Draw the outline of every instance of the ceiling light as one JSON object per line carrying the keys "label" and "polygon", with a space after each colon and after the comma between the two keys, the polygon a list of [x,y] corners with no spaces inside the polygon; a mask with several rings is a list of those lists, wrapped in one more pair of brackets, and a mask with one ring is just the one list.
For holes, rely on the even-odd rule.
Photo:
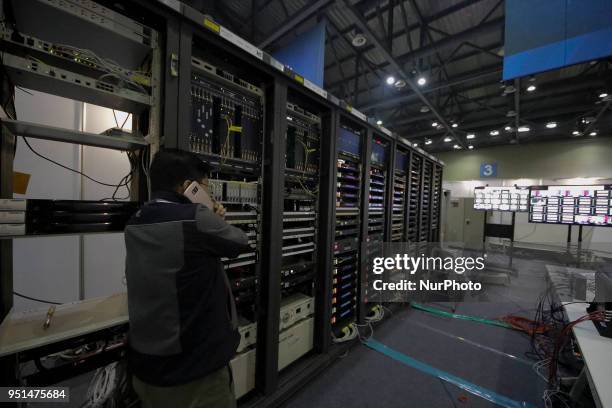
{"label": "ceiling light", "polygon": [[589,136],[595,136],[597,135],[597,131],[593,131],[589,133]]}
{"label": "ceiling light", "polygon": [[518,128],[518,132],[522,132],[521,133],[525,132],[529,132],[531,129],[527,126],[522,126]]}
{"label": "ceiling light", "polygon": [[460,148],[462,147],[457,144],[456,143],[453,147],[455,148],[453,149],[462,149]]}
{"label": "ceiling light", "polygon": [[456,123],[452,123],[452,125],[450,125],[454,128],[457,128],[458,126],[458,124]]}
{"label": "ceiling light", "polygon": [[401,89],[405,87],[407,85],[405,80],[400,79],[396,81],[394,85],[397,89]]}
{"label": "ceiling light", "polygon": [[386,79],[386,83],[389,85],[393,85],[395,82],[395,78],[392,76],[388,76]]}
{"label": "ceiling light", "polygon": [[417,143],[413,143],[412,146],[414,147],[418,147],[419,144]]}
{"label": "ceiling light", "polygon": [[578,130],[574,130],[572,133],[572,135],[577,136],[579,136],[581,134]]}
{"label": "ceiling light", "polygon": [[444,140],[444,142],[451,142],[452,140],[452,138],[450,137],[445,137]]}
{"label": "ceiling light", "polygon": [[599,98],[603,98],[602,99],[607,97],[608,95],[608,94],[604,92],[600,94],[599,93]]}
{"label": "ceiling light", "polygon": [[426,113],[430,111],[430,108],[427,106],[425,105],[421,107],[420,110],[421,113]]}
{"label": "ceiling light", "polygon": [[504,130],[507,131],[511,131],[512,129],[512,127],[508,125],[509,126],[505,126]]}
{"label": "ceiling light", "polygon": [[475,148],[474,147],[473,145],[469,145],[468,148],[469,149],[471,150]]}
{"label": "ceiling light", "polygon": [[475,134],[471,133],[467,135],[466,138],[469,139],[473,139],[475,138]]}
{"label": "ceiling light", "polygon": [[499,135],[499,131],[497,130],[492,130],[491,132],[490,130],[490,134],[491,136],[495,136]]}
{"label": "ceiling light", "polygon": [[532,92],[536,90],[536,86],[532,84],[528,86],[527,89],[528,92]]}
{"label": "ceiling light", "polygon": [[437,127],[438,126],[438,122],[434,122],[436,121],[432,122],[431,126],[433,127]]}
{"label": "ceiling light", "polygon": [[425,145],[429,145],[433,143],[434,142],[430,139],[429,139],[425,141]]}
{"label": "ceiling light", "polygon": [[550,122],[546,124],[546,127],[550,129],[556,128],[557,127],[557,123],[555,122]]}
{"label": "ceiling light", "polygon": [[422,76],[418,78],[417,83],[420,86],[424,86],[427,82],[426,78]]}
{"label": "ceiling light", "polygon": [[384,123],[383,122],[382,120],[377,120],[376,124],[380,126]]}
{"label": "ceiling light", "polygon": [[363,34],[359,33],[358,32],[353,38],[351,42],[353,46],[357,47],[361,47],[367,43],[367,39]]}

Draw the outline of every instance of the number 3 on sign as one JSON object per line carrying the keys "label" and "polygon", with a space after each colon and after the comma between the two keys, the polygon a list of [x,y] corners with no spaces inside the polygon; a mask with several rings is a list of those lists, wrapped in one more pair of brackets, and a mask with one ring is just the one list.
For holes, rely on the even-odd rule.
{"label": "number 3 on sign", "polygon": [[497,175],[497,163],[482,163],[480,166],[480,177],[496,177]]}

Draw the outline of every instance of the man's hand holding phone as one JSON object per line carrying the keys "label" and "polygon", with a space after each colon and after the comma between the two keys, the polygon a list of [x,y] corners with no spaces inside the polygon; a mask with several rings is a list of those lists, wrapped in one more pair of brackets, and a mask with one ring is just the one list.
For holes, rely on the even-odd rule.
{"label": "man's hand holding phone", "polygon": [[223,205],[215,201],[213,205],[213,211],[222,218],[225,219],[226,209]]}

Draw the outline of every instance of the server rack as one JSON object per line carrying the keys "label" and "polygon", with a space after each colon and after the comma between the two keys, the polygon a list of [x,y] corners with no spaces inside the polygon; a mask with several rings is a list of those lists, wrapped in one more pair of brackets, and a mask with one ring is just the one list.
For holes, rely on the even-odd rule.
{"label": "server rack", "polygon": [[430,233],[429,242],[435,242],[439,241],[441,225],[440,226],[441,208],[442,180],[442,167],[439,165],[434,163],[432,181],[432,202],[430,220]]}
{"label": "server rack", "polygon": [[359,306],[358,297],[360,281],[360,276],[359,272],[361,268],[360,245],[362,234],[362,226],[364,185],[367,185],[367,174],[364,181],[363,167],[364,157],[367,157],[367,133],[362,127],[356,126],[353,122],[342,116],[336,140],[335,203],[335,209],[333,255],[331,305],[331,312],[330,321],[334,336],[341,336],[348,326],[358,320]]}
{"label": "server rack", "polygon": [[[2,143],[0,149],[0,192],[3,199],[13,199],[12,180],[13,162],[17,137],[42,139],[97,147],[129,152],[132,163],[129,203],[124,201],[104,203],[76,200],[29,200],[24,206],[26,223],[22,240],[32,235],[76,234],[122,230],[128,217],[117,214],[91,213],[92,209],[109,208],[128,208],[147,199],[148,193],[142,170],[148,168],[148,158],[159,148],[164,63],[162,54],[168,28],[165,11],[158,9],[156,13],[141,10],[135,15],[131,6],[120,11],[87,0],[74,4],[33,0],[26,2],[10,1],[12,13],[4,13],[0,27],[0,43],[5,71],[3,91],[11,93],[18,86],[126,112],[132,115],[132,134],[116,129],[108,134],[97,134],[20,121],[7,93],[1,96],[10,101],[2,106],[9,119],[2,121]],[[1,300],[0,317],[4,318],[12,306],[13,295],[12,264],[12,241],[16,236],[3,236],[1,243]],[[16,366],[64,349],[48,345],[41,350],[15,354],[2,358],[0,377],[3,385],[15,384]],[[33,372],[23,379],[28,384],[47,385],[52,378],[59,382],[66,376],[66,366]],[[104,350],[94,359],[84,362],[75,371],[75,375],[120,358],[125,349],[121,346],[112,352]],[[61,342],[66,347],[84,341],[80,339],[68,339]]]}
{"label": "server rack", "polygon": [[420,220],[422,204],[422,194],[423,164],[424,158],[416,153],[411,151],[410,164],[409,163],[408,189],[409,193],[408,198],[408,206],[406,224],[406,235],[408,242],[419,242],[421,236],[420,231],[421,224]]}
{"label": "server rack", "polygon": [[[241,345],[242,356],[251,351],[245,364],[256,370],[250,394],[241,399],[241,406],[270,406],[282,402],[286,396],[330,363],[343,348],[331,345],[332,333],[342,329],[331,325],[333,288],[335,228],[328,228],[340,220],[351,219],[336,208],[338,172],[338,134],[342,126],[352,127],[361,136],[362,152],[355,160],[360,163],[358,207],[358,238],[368,235],[369,201],[371,142],[374,132],[391,144],[390,164],[395,162],[396,135],[381,136],[382,129],[366,122],[365,116],[310,83],[302,77],[255,48],[236,40],[228,31],[200,13],[179,2],[134,0],[127,9],[138,8],[138,13],[157,16],[165,25],[163,68],[163,120],[156,122],[163,127],[162,148],[176,147],[196,152],[216,167],[213,182],[217,197],[230,202],[230,222],[239,222],[250,230],[256,256],[249,259],[252,274],[238,274],[234,263],[225,262],[234,278],[234,291],[242,305],[243,315],[250,315],[256,326],[256,342],[243,324],[241,333],[252,340]],[[288,103],[319,117],[321,122],[318,190],[311,206],[315,208],[315,236],[311,238],[284,234],[285,205],[292,205],[286,189],[300,184],[288,169]],[[293,295],[281,288],[287,281],[282,275],[290,264],[285,240],[304,239],[314,243],[312,258],[317,258],[315,275],[311,281],[305,281],[298,293],[310,292],[315,299],[314,353],[305,356],[279,373],[279,339],[283,326],[280,310],[284,300]],[[260,117],[261,144],[248,145],[242,135],[247,127],[236,112],[236,103],[220,104],[218,111],[233,119],[229,125],[242,128],[228,131],[225,119],[216,121],[208,129],[217,132],[216,141],[202,127],[194,126],[207,110],[195,107],[210,101],[210,90],[202,93],[205,81],[224,84],[221,88],[234,94],[250,95],[255,93],[262,110],[253,116]],[[384,238],[389,240],[391,233],[394,182],[395,172],[387,167],[387,188]],[[404,229],[407,236],[419,228],[409,228],[411,193],[416,192],[418,206],[421,193],[421,180],[412,185],[411,173],[407,172],[406,221]],[[402,146],[421,172],[424,160],[433,158],[404,141]],[[313,193],[317,180],[305,176],[300,181]],[[358,298],[354,321],[362,321],[365,313]],[[358,249],[354,252],[359,270],[365,258]],[[243,298],[242,293],[253,284],[251,295]],[[417,207],[414,219],[417,223],[422,210]],[[307,205],[303,203],[299,212],[305,213]],[[254,294],[254,302],[247,301]]]}
{"label": "server rack", "polygon": [[409,158],[409,153],[403,149],[399,148],[396,151],[396,157],[394,169],[393,196],[391,216],[392,216],[391,239],[392,242],[403,242],[405,239],[405,230],[407,210],[408,194],[407,192],[408,182],[407,174]]}
{"label": "server rack", "polygon": [[322,166],[322,142],[329,134],[328,109],[290,88],[289,91],[286,115],[287,123],[285,165],[284,211],[283,216],[283,261],[281,273],[281,298],[278,369],[288,376],[295,367],[295,362],[305,358],[316,348],[320,352],[321,344],[315,344],[320,327],[320,317],[315,317],[315,311],[322,308],[317,305],[325,301],[320,291],[324,279],[318,268],[318,254],[322,252],[320,236],[320,212],[322,208],[320,198]]}
{"label": "server rack", "polygon": [[389,211],[389,192],[392,181],[391,173],[389,170],[390,158],[392,151],[390,142],[375,134],[371,140],[371,151],[368,170],[369,177],[368,194],[368,215],[363,221],[367,228],[367,233],[365,237],[365,242],[362,246],[363,266],[361,272],[363,285],[362,300],[364,311],[364,319],[372,310],[372,306],[367,303],[380,303],[379,293],[368,293],[368,283],[376,278],[368,273],[371,260],[382,253],[382,245],[386,241],[389,228],[387,224]]}
{"label": "server rack", "polygon": [[422,168],[422,177],[421,181],[422,185],[421,194],[420,207],[418,237],[418,242],[427,242],[430,236],[430,224],[432,208],[432,192],[433,170],[433,163],[425,159]]}

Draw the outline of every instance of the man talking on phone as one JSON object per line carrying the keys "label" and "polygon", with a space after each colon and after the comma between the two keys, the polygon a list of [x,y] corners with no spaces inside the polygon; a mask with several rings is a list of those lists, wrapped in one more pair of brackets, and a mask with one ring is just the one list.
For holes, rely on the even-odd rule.
{"label": "man talking on phone", "polygon": [[236,407],[229,361],[234,357],[240,338],[236,328],[236,313],[230,286],[220,258],[227,257],[232,258],[249,249],[247,236],[244,232],[224,221],[225,209],[208,195],[209,167],[194,154],[173,150],[164,150],[156,154],[149,169],[152,198],[131,218],[125,230],[126,256],[126,272],[130,326],[129,339],[128,366],[133,375],[133,385],[145,408],[165,408]]}

